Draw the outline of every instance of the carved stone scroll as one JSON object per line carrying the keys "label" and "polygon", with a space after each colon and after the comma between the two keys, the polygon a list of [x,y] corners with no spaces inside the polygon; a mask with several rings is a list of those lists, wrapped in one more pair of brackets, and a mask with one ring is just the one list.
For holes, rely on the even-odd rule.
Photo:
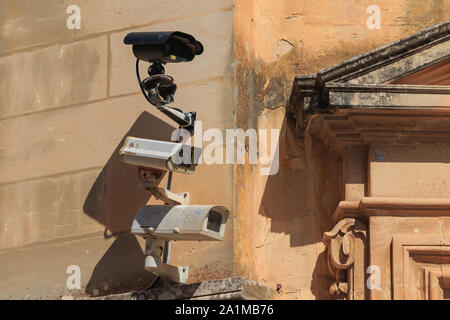
{"label": "carved stone scroll", "polygon": [[327,248],[328,269],[333,281],[329,289],[330,294],[339,298],[345,298],[351,300],[356,300],[365,299],[365,275],[366,257],[365,253],[366,231],[366,226],[360,221],[353,218],[347,218],[338,222],[332,230],[323,234],[323,241]]}

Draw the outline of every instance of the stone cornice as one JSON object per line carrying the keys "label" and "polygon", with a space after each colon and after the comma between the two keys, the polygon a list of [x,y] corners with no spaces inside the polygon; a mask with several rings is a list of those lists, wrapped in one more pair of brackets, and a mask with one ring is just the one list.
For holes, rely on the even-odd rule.
{"label": "stone cornice", "polygon": [[398,93],[404,93],[427,94],[450,94],[450,86],[442,86],[414,85],[392,84],[387,85],[371,84],[328,83],[324,86],[330,91],[335,92],[375,92]]}
{"label": "stone cornice", "polygon": [[332,217],[333,221],[338,221],[345,218],[356,218],[366,222],[369,216],[427,216],[450,216],[450,199],[432,198],[399,198],[377,197],[365,197],[355,201],[340,201]]}
{"label": "stone cornice", "polygon": [[298,77],[295,78],[287,109],[290,114],[297,120],[297,128],[300,134],[309,126],[307,122],[312,114],[335,114],[341,109],[368,109],[372,108],[385,109],[436,109],[450,107],[450,98],[446,99],[445,95],[450,95],[450,88],[446,86],[395,85],[387,83],[424,69],[437,63],[445,63],[450,60],[450,20],[422,31],[404,39],[389,44],[326,69],[320,70],[317,74]]}

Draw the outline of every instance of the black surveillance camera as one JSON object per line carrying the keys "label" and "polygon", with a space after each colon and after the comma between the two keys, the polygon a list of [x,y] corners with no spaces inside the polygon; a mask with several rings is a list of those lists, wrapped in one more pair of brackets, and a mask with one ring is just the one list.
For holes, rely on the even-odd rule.
{"label": "black surveillance camera", "polygon": [[[184,112],[180,109],[168,107],[165,105],[174,102],[174,97],[177,87],[174,81],[173,77],[165,74],[165,69],[163,65],[167,63],[187,62],[193,60],[195,56],[203,53],[203,45],[191,35],[177,31],[169,32],[134,32],[127,34],[124,40],[125,45],[133,45],[133,52],[136,58],[136,69],[137,79],[142,92],[147,101],[153,105],[192,134],[194,133],[194,129],[196,118],[196,111]],[[148,70],[149,77],[142,81],[139,72],[139,60],[143,60],[150,63]]]}
{"label": "black surveillance camera", "polygon": [[172,31],[170,32],[133,32],[128,34],[124,39],[124,43],[128,45],[133,45],[133,53],[138,59],[150,62],[158,61],[164,64],[169,63],[185,62],[192,61],[196,55],[200,55],[203,51],[203,47],[201,43],[195,39],[192,35],[177,31]]}

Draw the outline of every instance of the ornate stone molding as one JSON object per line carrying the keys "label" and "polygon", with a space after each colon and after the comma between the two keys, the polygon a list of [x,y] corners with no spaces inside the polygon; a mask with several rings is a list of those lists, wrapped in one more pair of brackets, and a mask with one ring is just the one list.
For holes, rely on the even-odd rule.
{"label": "ornate stone molding", "polygon": [[450,260],[450,246],[445,244],[445,235],[448,234],[448,230],[442,230],[443,236],[441,234],[421,235],[419,238],[416,234],[398,235],[394,236],[392,242],[392,260],[391,264],[393,284],[393,298],[396,300],[406,300],[416,299],[437,300],[448,299],[448,295],[450,288],[450,268],[448,264]]}
{"label": "ornate stone molding", "polygon": [[366,262],[365,247],[367,227],[360,221],[353,218],[347,218],[338,222],[332,230],[323,234],[323,241],[327,248],[328,271],[333,280],[329,288],[329,293],[338,298],[345,298],[351,300],[365,299],[365,268]]}
{"label": "ornate stone molding", "polygon": [[[433,90],[440,90],[430,86],[423,88],[416,86],[404,86],[398,87],[391,83],[405,83],[398,81],[419,72],[432,65],[438,65],[449,58],[448,53],[450,45],[449,37],[450,21],[446,21],[440,24],[419,32],[411,36],[389,44],[320,71],[312,75],[296,77],[287,108],[289,113],[297,120],[297,127],[300,131],[306,129],[308,118],[314,114],[321,114],[325,116],[340,110],[346,109],[367,111],[368,108],[377,111],[392,109],[408,109],[405,114],[414,109],[426,110],[431,109],[427,102],[434,98]],[[370,136],[373,132],[361,134],[361,128],[354,127],[353,137],[349,136],[348,131],[353,126],[350,120],[338,138],[346,144],[352,144],[357,138],[359,143],[365,143],[365,134]],[[423,83],[424,85],[437,84],[446,85],[446,81],[442,82]],[[336,121],[341,128],[346,122]],[[331,120],[340,120],[346,113]],[[407,93],[415,93],[410,98]],[[377,126],[375,131],[381,128]]]}
{"label": "ornate stone molding", "polygon": [[356,201],[341,201],[332,215],[332,221],[335,222],[347,218],[356,218],[364,222],[368,221],[370,216],[387,216],[419,217],[422,216],[426,217],[439,216],[450,216],[450,199],[428,198],[372,197],[364,197]]}

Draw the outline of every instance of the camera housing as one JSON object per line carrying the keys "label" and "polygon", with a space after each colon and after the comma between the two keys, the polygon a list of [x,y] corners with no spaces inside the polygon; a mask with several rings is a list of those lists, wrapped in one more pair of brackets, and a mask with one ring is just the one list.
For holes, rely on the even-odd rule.
{"label": "camera housing", "polygon": [[179,240],[202,241],[219,241],[223,240],[227,221],[229,214],[228,209],[222,206],[212,205],[178,205],[174,206],[162,205],[154,205],[150,206],[144,206],[138,210],[132,225],[132,233],[145,238],[153,238],[159,240]]}
{"label": "camera housing", "polygon": [[163,63],[175,63],[192,61],[196,55],[199,55],[203,53],[203,45],[191,35],[177,31],[165,31],[163,32],[133,32],[128,34],[124,39],[125,44],[133,46],[133,53],[138,59],[150,62],[159,61]]}
{"label": "camera housing", "polygon": [[131,230],[133,234],[143,237],[146,241],[145,250],[145,269],[158,275],[177,283],[187,283],[189,266],[176,266],[168,264],[168,258],[165,262],[163,258],[163,253],[168,247],[169,242],[173,240],[208,241],[223,241],[227,221],[229,214],[228,209],[222,206],[212,205],[155,205],[151,206],[144,206],[139,209],[134,219]]}
{"label": "camera housing", "polygon": [[[168,142],[164,141],[145,139],[128,136],[125,141],[124,144],[120,150],[119,154],[123,162],[140,167],[152,168],[179,172],[189,174],[194,172],[199,160],[201,153],[201,149],[197,147],[181,143]],[[186,151],[188,153],[185,157]]]}

